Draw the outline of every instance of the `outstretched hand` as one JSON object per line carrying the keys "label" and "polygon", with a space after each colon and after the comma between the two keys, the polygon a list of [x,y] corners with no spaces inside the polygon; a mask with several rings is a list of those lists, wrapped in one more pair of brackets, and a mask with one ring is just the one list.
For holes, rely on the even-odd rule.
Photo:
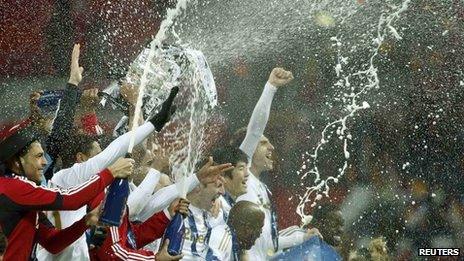
{"label": "outstretched hand", "polygon": [[80,48],[80,44],[75,44],[73,48],[71,60],[70,72],[70,76],[68,82],[69,83],[77,86],[81,81],[82,79],[82,75],[84,70],[82,66],[81,68],[79,65]]}
{"label": "outstretched hand", "polygon": [[201,168],[196,174],[199,180],[202,184],[206,184],[214,182],[219,178],[220,178],[220,174],[233,169],[234,168],[231,163],[227,163],[219,165],[214,165],[213,157],[209,157],[208,162],[204,165]]}
{"label": "outstretched hand", "polygon": [[274,68],[271,73],[268,80],[269,83],[276,87],[280,87],[285,85],[289,83],[290,81],[294,79],[292,72],[284,70],[283,68]]}

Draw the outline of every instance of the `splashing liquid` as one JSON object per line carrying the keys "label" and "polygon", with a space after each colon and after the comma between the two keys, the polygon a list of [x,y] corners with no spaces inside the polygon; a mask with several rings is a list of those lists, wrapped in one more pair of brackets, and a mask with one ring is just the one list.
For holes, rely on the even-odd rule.
{"label": "splashing liquid", "polygon": [[[301,197],[296,212],[301,218],[301,223],[304,225],[311,221],[312,216],[305,214],[305,208],[308,203],[311,203],[311,208],[315,208],[317,204],[324,196],[329,197],[330,182],[338,183],[339,179],[343,177],[348,166],[348,162],[350,155],[348,148],[348,144],[352,137],[347,126],[347,121],[355,116],[358,112],[369,108],[371,106],[365,101],[361,101],[361,95],[365,94],[373,89],[379,88],[379,79],[377,73],[377,69],[374,63],[384,39],[389,34],[393,35],[398,41],[402,39],[392,24],[408,7],[410,0],[405,0],[400,6],[395,8],[394,12],[388,15],[382,14],[379,19],[377,29],[377,36],[373,40],[374,47],[369,59],[369,62],[366,69],[351,73],[343,69],[348,63],[347,58],[342,56],[339,48],[342,44],[338,36],[330,38],[338,49],[338,62],[335,67],[336,75],[340,80],[335,83],[335,87],[343,88],[345,91],[343,100],[346,104],[344,116],[326,125],[322,132],[321,137],[313,153],[306,152],[302,156],[304,163],[298,172],[302,181],[310,175],[314,177],[313,186],[307,188],[306,192]],[[332,140],[331,137],[337,137],[343,141],[343,147],[344,163],[338,170],[338,176],[329,176],[323,180],[321,177],[321,173],[317,166],[319,153],[325,146],[329,146]],[[359,82],[359,86],[355,86],[350,83],[354,79]]]}

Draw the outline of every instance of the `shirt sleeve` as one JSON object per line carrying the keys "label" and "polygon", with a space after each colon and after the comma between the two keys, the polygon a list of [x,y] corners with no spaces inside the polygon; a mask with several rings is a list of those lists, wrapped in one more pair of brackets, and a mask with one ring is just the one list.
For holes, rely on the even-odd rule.
{"label": "shirt sleeve", "polygon": [[251,159],[257,146],[260,139],[263,134],[269,118],[272,101],[277,88],[272,85],[268,82],[265,86],[260,98],[257,103],[254,109],[247,128],[247,132],[245,138],[239,148]]}
{"label": "shirt sleeve", "polygon": [[[127,153],[132,133],[132,131],[119,137],[100,153],[85,162],[74,164],[71,168],[65,169],[55,173],[51,181],[55,185],[62,188],[66,188],[78,185],[84,182],[100,171],[106,168],[115,162],[118,158],[122,157]],[[145,123],[135,130],[135,145],[140,143],[154,131],[154,126],[149,122]]]}
{"label": "shirt sleeve", "polygon": [[75,109],[79,99],[79,94],[77,86],[68,83],[63,95],[63,98],[60,100],[53,123],[51,132],[47,139],[47,152],[55,159],[58,154],[61,148],[62,142],[69,136],[73,126],[74,121]]}
{"label": "shirt sleeve", "polygon": [[136,225],[132,225],[132,228],[135,235],[136,240],[136,244],[138,248],[142,248],[146,245],[150,243],[163,236],[164,232],[168,225],[170,221],[170,216],[168,211],[164,210],[155,214],[144,222]]}
{"label": "shirt sleeve", "polygon": [[87,208],[87,212],[89,212],[99,206],[103,201],[105,197],[105,191],[103,191],[99,194],[88,203]]}
{"label": "shirt sleeve", "polygon": [[113,177],[110,171],[106,169],[82,184],[78,186],[67,189],[51,188],[47,188],[41,187],[30,181],[20,178],[8,179],[8,184],[4,188],[4,194],[12,200],[19,208],[29,210],[77,210],[88,203],[100,193],[104,191],[105,187],[109,185],[113,181]]}
{"label": "shirt sleeve", "polygon": [[[139,214],[140,221],[146,220],[154,214],[168,207],[171,203],[171,202],[180,197],[179,192],[175,183],[171,185],[163,188],[158,191],[154,194],[150,196],[145,206]],[[186,182],[187,186],[187,194],[191,191],[200,184],[200,183],[196,175],[192,175],[187,178]]]}
{"label": "shirt sleeve", "polygon": [[156,260],[155,259],[155,253],[149,250],[141,249],[134,249],[130,248],[125,245],[120,243],[117,243],[113,245],[112,244],[111,249],[114,254],[114,255],[118,257],[118,259],[110,259],[113,260],[119,260],[124,261],[129,260],[150,261]]}
{"label": "shirt sleeve", "polygon": [[302,229],[297,226],[292,226],[283,230],[279,231],[279,250],[281,250],[295,246],[300,244],[304,242],[305,230]]}
{"label": "shirt sleeve", "polygon": [[[124,237],[120,237],[120,228],[112,226],[108,228],[108,234],[104,242],[101,247],[95,250],[95,255],[101,260],[119,260],[123,261],[128,260],[139,260],[141,261],[148,260],[152,261],[155,260],[155,253],[151,251],[147,250],[141,248],[135,249],[131,247],[125,242]],[[123,232],[127,234],[127,231]]]}
{"label": "shirt sleeve", "polygon": [[138,215],[138,214],[144,207],[147,202],[146,198],[147,200],[152,195],[157,184],[160,178],[161,174],[158,170],[150,168],[147,174],[144,179],[139,186],[134,189],[129,195],[127,202],[129,209],[129,213],[130,219]]}
{"label": "shirt sleeve", "polygon": [[52,254],[56,254],[60,252],[70,245],[82,236],[82,235],[88,227],[85,222],[85,217],[75,223],[69,227],[61,230],[55,228],[47,218],[43,212],[40,212],[39,215],[38,240],[39,244]]}
{"label": "shirt sleeve", "polygon": [[[46,144],[47,152],[54,162],[57,159],[64,143],[68,138],[71,134],[73,127],[76,106],[79,101],[79,91],[77,86],[68,83],[65,89],[63,97],[59,102],[58,108],[56,112],[52,127],[51,134],[47,137]],[[53,173],[52,172],[53,168],[50,168],[45,174],[48,181],[51,178]]]}

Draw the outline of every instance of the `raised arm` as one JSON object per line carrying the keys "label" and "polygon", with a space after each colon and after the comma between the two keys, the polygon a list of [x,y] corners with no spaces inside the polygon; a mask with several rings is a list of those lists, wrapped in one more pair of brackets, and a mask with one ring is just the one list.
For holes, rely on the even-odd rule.
{"label": "raised arm", "polygon": [[[115,140],[100,153],[84,162],[75,164],[71,167],[60,171],[54,174],[51,180],[52,184],[58,187],[67,188],[80,184],[91,178],[96,173],[107,167],[126,154],[129,146],[131,132],[128,132]],[[141,142],[154,131],[154,127],[149,121],[135,130],[135,143],[137,144]]]}
{"label": "raised arm", "polygon": [[257,103],[254,109],[248,125],[247,130],[246,136],[241,145],[240,144],[240,149],[251,159],[259,141],[264,132],[266,126],[269,118],[272,101],[275,93],[278,87],[285,85],[293,79],[292,73],[281,68],[274,68],[271,73],[268,81],[265,86],[260,98]]}
{"label": "raised arm", "polygon": [[[53,176],[52,181],[53,184],[62,188],[67,188],[81,183],[93,176],[96,173],[110,165],[117,159],[123,156],[127,153],[132,133],[132,131],[126,133],[115,140],[106,148],[100,153],[88,160],[82,163],[76,163],[71,168],[59,171]],[[155,115],[151,116],[146,123],[139,127],[135,131],[135,145],[139,144],[151,134],[155,130],[160,131],[162,128],[170,119],[171,107],[173,100],[177,94],[178,88],[174,87],[173,90],[167,100],[163,103],[162,110]]]}
{"label": "raised arm", "polygon": [[[73,49],[71,61],[70,76],[68,83],[65,89],[63,98],[61,100],[53,123],[52,130],[46,141],[47,148],[47,152],[51,157],[53,161],[55,161],[64,143],[70,135],[73,125],[76,106],[79,100],[79,92],[77,87],[82,79],[83,68],[79,66],[80,44],[75,44]],[[47,179],[50,179],[52,174],[49,170],[46,174]]]}

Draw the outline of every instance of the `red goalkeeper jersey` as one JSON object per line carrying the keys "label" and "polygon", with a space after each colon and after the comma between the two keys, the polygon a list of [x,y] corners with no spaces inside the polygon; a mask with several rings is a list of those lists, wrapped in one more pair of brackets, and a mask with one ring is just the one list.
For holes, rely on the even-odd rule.
{"label": "red goalkeeper jersey", "polygon": [[0,177],[0,226],[8,241],[6,250],[4,256],[4,260],[35,260],[35,246],[38,242],[51,253],[57,253],[61,251],[81,236],[83,232],[87,229],[84,218],[70,227],[62,230],[58,230],[53,227],[41,210],[75,210],[80,208],[89,202],[105,189],[113,180],[113,176],[109,170],[104,170],[79,186],[68,189],[51,189],[38,186],[24,177],[9,173]]}

